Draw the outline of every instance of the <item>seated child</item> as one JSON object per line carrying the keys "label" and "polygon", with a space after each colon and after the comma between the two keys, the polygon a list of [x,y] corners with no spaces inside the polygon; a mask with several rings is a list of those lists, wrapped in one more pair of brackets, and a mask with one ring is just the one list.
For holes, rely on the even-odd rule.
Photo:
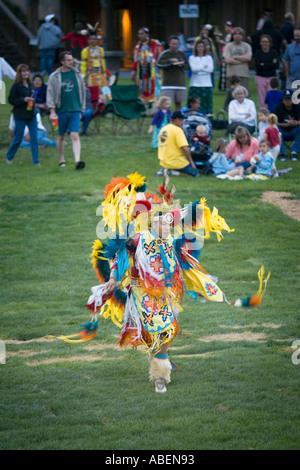
{"label": "seated child", "polygon": [[270,147],[270,151],[272,154],[274,161],[273,172],[273,176],[277,176],[277,172],[275,164],[276,160],[277,157],[280,151],[281,141],[281,135],[277,126],[278,120],[277,116],[273,113],[268,116],[268,126],[265,132],[263,141],[264,140],[268,141]]}
{"label": "seated child", "polygon": [[170,109],[172,102],[170,98],[165,96],[161,96],[158,100],[156,106],[157,110],[152,119],[148,132],[150,134],[152,134],[151,145],[154,148],[158,148],[158,135],[161,129],[165,126],[170,123],[171,117],[171,113]]}
{"label": "seated child", "polygon": [[251,165],[248,170],[250,173],[254,173],[257,175],[263,175],[271,178],[273,175],[273,168],[274,160],[271,152],[270,151],[270,147],[268,141],[262,140],[259,147],[260,149],[259,154],[252,157],[250,161]]}
{"label": "seated child", "polygon": [[[196,132],[191,138],[191,144],[194,144],[201,143],[205,145],[210,145],[210,141],[211,141],[210,137],[206,135],[206,129],[204,125],[198,125],[196,128]],[[191,149],[192,151],[196,149],[196,146],[192,146]]]}
{"label": "seated child", "polygon": [[192,114],[199,114],[197,113],[205,114],[203,111],[203,110],[200,105],[200,98],[197,96],[190,96],[188,99],[188,101],[187,106],[182,108],[181,111],[185,116],[188,116]]}
{"label": "seated child", "polygon": [[271,90],[269,90],[266,94],[265,100],[265,104],[266,104],[270,113],[273,113],[275,106],[281,102],[283,95],[282,91],[278,90],[279,86],[279,81],[277,77],[274,77],[270,79],[270,84]]}
{"label": "seated child", "polygon": [[212,156],[209,161],[212,166],[213,172],[215,176],[226,175],[230,177],[236,177],[243,178],[244,170],[243,166],[236,166],[235,162],[230,159],[227,159],[225,152],[227,147],[227,140],[220,138],[215,143],[214,148],[214,152]]}
{"label": "seated child", "polygon": [[260,108],[258,111],[258,122],[259,120],[258,127],[258,132],[259,134],[257,138],[260,143],[264,138],[265,132],[265,131],[268,126],[268,122],[267,121],[269,114],[269,112],[267,108]]}

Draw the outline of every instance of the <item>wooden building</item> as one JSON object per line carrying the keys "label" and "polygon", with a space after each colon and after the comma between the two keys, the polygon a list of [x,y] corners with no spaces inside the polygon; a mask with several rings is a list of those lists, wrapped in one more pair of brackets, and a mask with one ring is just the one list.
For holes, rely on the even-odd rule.
{"label": "wooden building", "polygon": [[[10,4],[14,4],[25,13],[27,20],[25,25],[31,34],[36,35],[39,26],[45,15],[51,13],[55,13],[59,24],[65,34],[72,30],[75,22],[79,20],[87,21],[92,25],[99,21],[101,26],[105,51],[125,51],[122,67],[131,69],[133,48],[137,41],[137,33],[139,28],[144,26],[150,29],[152,37],[166,42],[169,35],[181,32],[187,37],[195,37],[199,32],[200,26],[208,23],[218,27],[223,32],[225,20],[231,20],[235,26],[240,26],[245,30],[247,35],[254,33],[257,21],[268,7],[273,10],[272,19],[275,27],[279,27],[283,22],[284,14],[290,10],[295,16],[296,22],[300,27],[300,0],[280,0],[276,2],[269,0],[150,0],[144,1],[136,0],[10,0]],[[182,18],[179,13],[181,5],[197,5],[198,11],[198,18]]]}

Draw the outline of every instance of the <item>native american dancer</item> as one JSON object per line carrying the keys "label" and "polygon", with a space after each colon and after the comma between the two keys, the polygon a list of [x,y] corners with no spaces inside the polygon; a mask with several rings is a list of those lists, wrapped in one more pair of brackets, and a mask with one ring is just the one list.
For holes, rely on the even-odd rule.
{"label": "native american dancer", "polygon": [[141,28],[139,31],[139,41],[134,49],[134,60],[132,70],[132,78],[137,84],[139,91],[139,97],[146,103],[154,102],[160,95],[160,72],[156,65],[159,54],[162,52],[163,48],[158,40],[150,38],[148,28]]}
{"label": "native american dancer", "polygon": [[[95,240],[91,257],[100,284],[92,288],[92,293],[86,305],[93,313],[92,320],[84,326],[84,330],[78,334],[80,339],[72,339],[78,335],[58,337],[69,342],[85,341],[94,337],[98,326],[97,314],[109,318],[121,328],[120,346],[144,347],[149,354],[150,364],[149,377],[155,384],[155,392],[160,393],[166,392],[166,385],[171,381],[171,370],[178,368],[169,360],[168,351],[174,338],[180,331],[178,320],[184,293],[191,295],[196,300],[199,295],[208,300],[230,304],[217,284],[217,279],[209,275],[198,262],[204,239],[210,237],[211,232],[215,233],[220,242],[223,230],[232,232],[226,222],[218,213],[215,207],[211,213],[204,198],[183,208],[179,207],[179,201],[174,201],[175,188],[167,189],[168,181],[159,187],[160,197],[146,191],[145,178],[136,173],[124,178],[115,178],[106,187],[102,222],[103,234],[110,232],[110,239]],[[269,276],[263,281],[263,266],[259,272],[260,286],[256,295],[239,302],[246,306],[259,305]]]}
{"label": "native american dancer", "polygon": [[98,45],[98,35],[97,31],[91,31],[89,37],[89,46],[85,48],[81,51],[81,63],[80,70],[86,82],[87,86],[97,86],[99,90],[99,96],[102,96],[104,101],[108,100],[105,98],[111,99],[110,89],[108,86],[108,81],[111,74],[106,67],[104,48]]}

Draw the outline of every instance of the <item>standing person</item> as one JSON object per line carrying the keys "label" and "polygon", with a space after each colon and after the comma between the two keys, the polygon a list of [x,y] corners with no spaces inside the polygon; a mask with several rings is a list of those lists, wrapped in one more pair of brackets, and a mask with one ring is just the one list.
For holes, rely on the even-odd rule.
{"label": "standing person", "polygon": [[[285,20],[284,24],[282,24],[280,28],[280,32],[286,42],[286,47],[293,42],[294,38],[295,20],[293,13],[289,12],[284,15],[284,20]],[[281,61],[280,73],[279,77],[281,81],[281,90],[285,90],[287,87],[286,83],[286,79],[283,61]]]}
{"label": "standing person", "polygon": [[300,80],[300,28],[294,28],[294,42],[287,46],[283,57],[284,63],[284,67],[286,79],[286,87],[291,89],[293,81]]}
{"label": "standing person", "polygon": [[45,17],[45,21],[40,27],[37,35],[39,48],[41,52],[41,70],[44,74],[45,71],[49,76],[52,72],[56,54],[56,49],[61,46],[60,38],[63,37],[63,33],[61,29],[55,23],[55,14],[50,14]]}
{"label": "standing person", "polygon": [[242,86],[244,86],[249,92],[249,63],[252,57],[252,51],[250,45],[243,41],[245,34],[242,28],[237,27],[233,30],[232,35],[233,41],[226,45],[223,54],[225,63],[227,64],[226,71],[226,89],[230,88],[230,80],[233,75],[235,75],[239,77]]}
{"label": "standing person", "polygon": [[139,40],[134,49],[134,59],[131,76],[131,80],[137,83],[139,91],[139,97],[146,103],[150,103],[160,96],[160,76],[157,66],[157,61],[160,53],[162,52],[163,48],[159,41],[150,37],[150,29],[143,27],[138,30],[138,38]]}
{"label": "standing person", "polygon": [[11,88],[8,98],[8,102],[13,106],[13,114],[15,122],[15,133],[7,152],[6,157],[6,162],[11,164],[14,157],[23,139],[25,127],[28,126],[30,137],[30,145],[32,156],[32,161],[34,165],[39,165],[39,154],[38,147],[36,111],[34,103],[34,88],[30,78],[30,70],[28,65],[24,64],[20,64],[17,68],[14,83]]}
{"label": "standing person", "polygon": [[225,26],[224,24],[225,35],[224,39],[220,41],[222,45],[221,49],[222,55],[220,62],[221,62],[221,69],[219,85],[219,90],[222,91],[226,91],[226,64],[224,60],[223,59],[223,54],[225,47],[228,43],[232,41],[232,39],[233,25],[231,21],[226,21]]}
{"label": "standing person", "polygon": [[272,40],[270,36],[266,35],[261,35],[260,39],[260,43],[261,49],[257,50],[254,56],[255,67],[256,71],[255,80],[259,103],[259,107],[263,107],[265,103],[265,98],[267,93],[270,89],[270,78],[276,76],[276,72],[279,67],[279,57],[275,49],[272,48]]}
{"label": "standing person", "polygon": [[171,170],[166,172],[174,176],[190,176],[197,177],[199,174],[195,164],[190,153],[188,142],[184,133],[181,128],[183,124],[184,116],[180,111],[174,111],[172,115],[170,124],[162,128],[158,137],[158,158],[162,167],[162,169],[157,172],[156,176],[160,176],[164,174],[165,170]]}
{"label": "standing person", "polygon": [[273,157],[274,163],[273,174],[277,174],[276,165],[276,159],[280,152],[281,142],[281,136],[277,125],[278,123],[278,119],[276,115],[272,113],[268,116],[268,127],[266,128],[263,140],[267,141],[269,143],[270,151]]}
{"label": "standing person", "polygon": [[262,16],[258,21],[256,26],[256,30],[259,31],[263,28],[264,25],[267,20],[271,19],[273,13],[272,9],[267,8]]}
{"label": "standing person", "polygon": [[75,28],[71,31],[65,36],[60,39],[63,42],[69,40],[70,40],[70,49],[74,57],[79,60],[81,59],[81,51],[88,46],[88,40],[87,31],[84,27],[83,23],[79,21],[75,23],[74,27]]}
{"label": "standing person", "polygon": [[210,54],[212,58],[213,62],[213,70],[211,74],[212,83],[212,87],[214,87],[214,66],[216,54],[216,47],[213,40],[210,36],[210,32],[212,31],[213,27],[212,25],[208,24],[201,26],[201,28],[200,33],[198,37],[196,37],[195,42],[199,41],[197,40],[201,40],[204,42],[207,54]]}
{"label": "standing person", "polygon": [[288,12],[284,15],[284,24],[282,24],[280,28],[280,32],[288,44],[292,43],[294,38],[295,18],[293,14],[294,13]]}
{"label": "standing person", "polygon": [[50,110],[50,119],[58,118],[58,128],[57,145],[59,156],[59,167],[65,167],[66,163],[64,157],[65,135],[69,130],[72,143],[73,152],[75,161],[75,168],[80,169],[84,168],[85,162],[80,160],[81,147],[79,134],[81,114],[85,109],[85,86],[80,73],[73,66],[73,57],[70,51],[64,51],[59,55],[61,65],[49,78],[47,90],[47,105]]}
{"label": "standing person", "polygon": [[170,108],[172,103],[170,97],[161,96],[158,100],[156,106],[157,110],[152,119],[151,123],[149,127],[148,133],[152,135],[151,146],[154,148],[158,148],[158,135],[161,129],[165,126],[170,123],[171,117],[171,113]]}
{"label": "standing person", "polygon": [[110,93],[108,86],[108,75],[110,75],[106,68],[105,55],[103,47],[98,45],[98,32],[94,30],[90,32],[89,39],[89,45],[81,51],[81,63],[80,70],[88,86],[97,86],[99,90],[99,96],[102,95],[104,99],[106,95]]}
{"label": "standing person", "polygon": [[272,113],[277,104],[281,102],[283,96],[283,92],[279,89],[279,79],[276,77],[274,77],[270,79],[270,89],[266,94],[265,99],[265,103],[267,106],[270,113]]}
{"label": "standing person", "polygon": [[189,96],[196,96],[200,97],[201,105],[204,113],[211,116],[213,111],[212,82],[212,75],[214,68],[212,56],[206,52],[206,47],[204,41],[200,39],[195,42],[193,53],[189,58],[189,63],[192,74],[190,82]]}
{"label": "standing person", "polygon": [[158,59],[158,66],[162,72],[162,82],[161,93],[165,96],[169,96],[174,103],[175,101],[175,107],[178,112],[181,108],[181,103],[187,101],[186,79],[185,70],[189,70],[189,65],[187,57],[184,52],[178,50],[179,42],[178,37],[174,35],[171,35],[168,40],[169,49],[166,50],[161,53]]}
{"label": "standing person", "polygon": [[276,50],[279,57],[283,56],[282,55],[282,49],[286,47],[287,44],[283,36],[274,26],[273,22],[269,19],[265,21],[265,22],[261,30],[251,35],[250,41],[252,48],[253,56],[260,47],[260,39],[262,35],[267,35],[271,37],[272,41],[272,47]]}

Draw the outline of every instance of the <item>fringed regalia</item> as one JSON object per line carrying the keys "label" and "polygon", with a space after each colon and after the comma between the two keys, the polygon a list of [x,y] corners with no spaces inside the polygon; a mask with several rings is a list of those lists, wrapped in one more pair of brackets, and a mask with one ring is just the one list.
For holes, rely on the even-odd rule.
{"label": "fringed regalia", "polygon": [[94,47],[89,46],[85,48],[81,51],[81,64],[80,69],[81,73],[85,78],[87,86],[97,86],[99,90],[99,96],[103,96],[103,100],[107,95],[110,100],[111,98],[110,90],[108,87],[108,79],[111,75],[109,71],[106,68],[105,56],[104,49],[98,45]]}
{"label": "fringed regalia", "polygon": [[[173,339],[180,331],[178,319],[184,293],[191,295],[195,300],[200,296],[210,301],[232,303],[227,300],[224,294],[217,284],[217,279],[207,273],[198,262],[204,240],[214,232],[220,242],[224,230],[229,233],[233,231],[219,214],[216,208],[211,212],[204,198],[181,208],[178,202],[174,202],[175,187],[169,192],[167,179],[159,188],[160,197],[146,191],[145,178],[136,173],[124,178],[115,178],[106,186],[102,221],[103,234],[110,234],[109,238],[97,239],[94,243],[91,259],[100,284],[94,287],[86,305],[93,313],[91,321],[84,325],[84,329],[75,340],[76,335],[59,337],[70,342],[84,341],[95,337],[98,324],[97,315],[109,318],[121,329],[119,346],[143,347],[148,351],[150,359],[150,379],[155,381],[157,392],[162,393],[166,390],[165,384],[169,382],[171,370],[177,367],[168,359],[168,350]],[[264,280],[263,266],[259,272],[260,286],[258,292],[254,296],[235,303],[235,305],[251,306],[259,305],[269,276]],[[152,228],[156,220],[170,225],[173,233],[164,237]],[[116,279],[116,289],[108,294],[106,289],[110,278]]]}
{"label": "fringed regalia", "polygon": [[139,97],[145,102],[152,102],[160,96],[160,73],[157,67],[157,60],[160,53],[162,52],[163,48],[159,41],[154,39],[150,39],[144,43],[140,42],[135,46],[134,53],[133,69],[136,73],[136,81],[139,91]]}

